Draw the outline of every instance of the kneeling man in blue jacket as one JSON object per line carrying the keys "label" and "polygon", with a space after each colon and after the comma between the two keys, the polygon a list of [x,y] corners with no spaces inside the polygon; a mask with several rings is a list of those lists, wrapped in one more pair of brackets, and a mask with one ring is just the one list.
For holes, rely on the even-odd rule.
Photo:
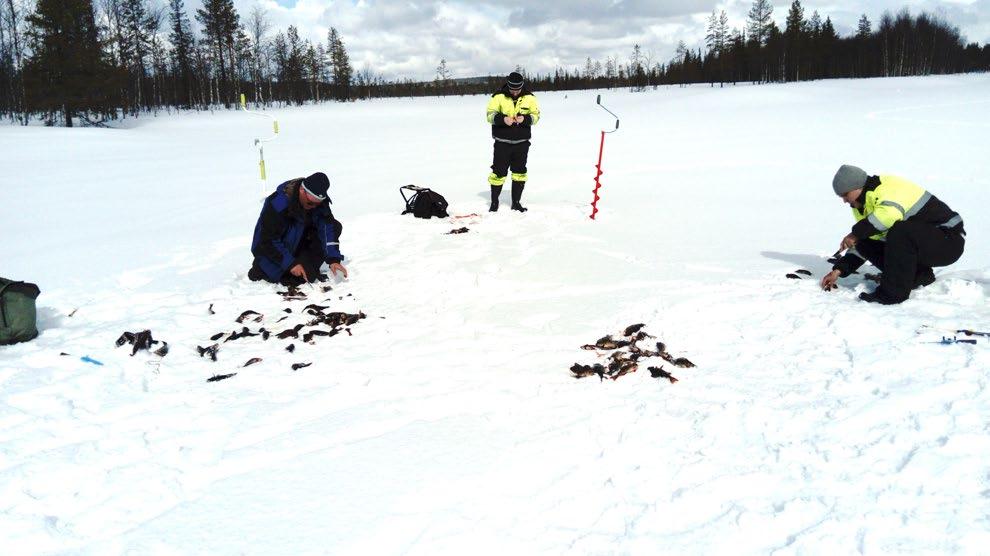
{"label": "kneeling man in blue jacket", "polygon": [[323,172],[317,172],[305,178],[297,178],[280,184],[274,192],[266,198],[254,232],[252,251],[254,262],[247,276],[253,281],[264,280],[289,286],[295,286],[318,279],[322,265],[325,261],[334,275],[340,272],[347,278],[347,270],[341,263],[343,257],[339,249],[339,238],[343,225],[334,218],[329,206],[331,201],[328,196],[329,180]]}

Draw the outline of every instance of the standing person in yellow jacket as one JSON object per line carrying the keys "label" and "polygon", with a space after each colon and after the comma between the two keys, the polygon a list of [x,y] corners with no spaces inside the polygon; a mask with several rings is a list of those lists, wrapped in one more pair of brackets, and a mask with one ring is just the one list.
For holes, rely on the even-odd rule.
{"label": "standing person in yellow jacket", "polygon": [[950,265],[957,261],[963,253],[966,235],[961,217],[943,202],[921,187],[903,178],[887,175],[871,176],[856,166],[842,165],[833,178],[833,190],[851,208],[856,222],[851,232],[842,239],[840,250],[847,250],[821,282],[823,289],[831,290],[838,278],[848,276],[868,260],[882,271],[880,286],[873,292],[862,292],[859,297],[864,301],[895,305],[906,300],[913,289],[926,286],[936,281],[932,267]]}
{"label": "standing person in yellow jacket", "polygon": [[487,107],[487,121],[492,127],[492,136],[494,140],[492,171],[488,179],[491,189],[491,213],[499,209],[499,196],[508,172],[512,168],[512,210],[523,212],[528,210],[520,204],[521,197],[527,178],[527,161],[531,135],[531,126],[536,125],[540,118],[539,106],[533,93],[526,89],[523,77],[517,72],[511,72],[501,90],[493,95]]}

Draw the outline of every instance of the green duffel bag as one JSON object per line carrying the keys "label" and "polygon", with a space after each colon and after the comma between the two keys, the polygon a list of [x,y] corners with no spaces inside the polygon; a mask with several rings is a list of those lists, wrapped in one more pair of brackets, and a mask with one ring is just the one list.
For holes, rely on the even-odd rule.
{"label": "green duffel bag", "polygon": [[13,281],[0,277],[0,345],[8,345],[31,340],[38,336],[36,308],[36,300],[40,292],[37,285],[20,281]]}

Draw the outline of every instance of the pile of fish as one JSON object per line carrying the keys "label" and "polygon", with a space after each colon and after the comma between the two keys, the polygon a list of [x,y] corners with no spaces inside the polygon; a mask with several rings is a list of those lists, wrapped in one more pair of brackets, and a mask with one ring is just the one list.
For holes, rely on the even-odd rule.
{"label": "pile of fish", "polygon": [[811,272],[805,269],[798,269],[794,273],[790,273],[786,274],[786,278],[793,279],[802,279],[802,275],[805,276],[812,276]]}
{"label": "pile of fish", "polygon": [[[607,364],[597,363],[589,365],[577,363],[571,366],[570,370],[575,378],[580,378],[596,375],[602,380],[607,377],[613,380],[637,370],[641,360],[649,358],[659,358],[679,368],[690,368],[696,366],[684,357],[674,357],[667,352],[666,345],[661,341],[655,341],[655,349],[644,349],[638,345],[646,339],[656,340],[655,336],[651,336],[642,330],[645,324],[632,324],[624,329],[621,338],[617,339],[610,335],[600,338],[593,344],[585,344],[582,349],[596,352],[599,357],[607,357]],[[652,366],[648,367],[652,377],[668,379],[672,384],[679,380],[663,369],[662,363],[660,367]],[[606,352],[613,352],[606,356]]]}
{"label": "pile of fish", "polygon": [[[294,324],[279,324],[293,316],[293,308],[285,308],[280,312],[286,314],[268,325],[271,329],[263,325],[253,330],[251,326],[243,326],[239,329],[214,334],[210,338],[214,343],[205,347],[196,346],[200,357],[207,357],[212,361],[217,361],[221,344],[246,338],[260,336],[264,342],[273,337],[279,340],[297,340],[310,344],[315,344],[317,338],[329,338],[343,332],[352,335],[350,327],[368,316],[362,312],[354,314],[338,311],[330,311],[329,306],[312,303],[303,308],[297,315],[302,317],[305,321]],[[249,309],[241,313],[234,321],[239,324],[263,323],[267,320],[264,314]],[[307,294],[299,288],[290,287],[285,291],[278,292],[286,302],[307,300]],[[208,381],[213,382],[226,379],[236,375],[237,374],[214,375]],[[311,366],[310,362],[292,363],[292,371]],[[263,358],[253,357],[241,366],[245,367],[261,362]],[[295,343],[289,343],[284,349],[292,354],[295,350]],[[325,293],[331,290],[331,286],[323,286],[319,291]],[[208,310],[210,314],[214,314],[212,303]]]}

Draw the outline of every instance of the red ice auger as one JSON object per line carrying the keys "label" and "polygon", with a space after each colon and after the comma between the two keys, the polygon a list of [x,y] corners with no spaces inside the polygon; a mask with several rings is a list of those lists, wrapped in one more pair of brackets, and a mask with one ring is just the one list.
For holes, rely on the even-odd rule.
{"label": "red ice auger", "polygon": [[599,106],[615,118],[615,126],[613,130],[609,131],[601,130],[601,136],[598,160],[596,165],[595,186],[593,192],[594,196],[591,204],[592,210],[590,217],[593,220],[598,211],[597,204],[600,199],[598,192],[601,186],[599,179],[603,173],[601,168],[604,142],[606,133],[612,133],[618,130],[619,126],[619,119],[617,115],[601,104],[601,95],[598,95],[596,102]]}

